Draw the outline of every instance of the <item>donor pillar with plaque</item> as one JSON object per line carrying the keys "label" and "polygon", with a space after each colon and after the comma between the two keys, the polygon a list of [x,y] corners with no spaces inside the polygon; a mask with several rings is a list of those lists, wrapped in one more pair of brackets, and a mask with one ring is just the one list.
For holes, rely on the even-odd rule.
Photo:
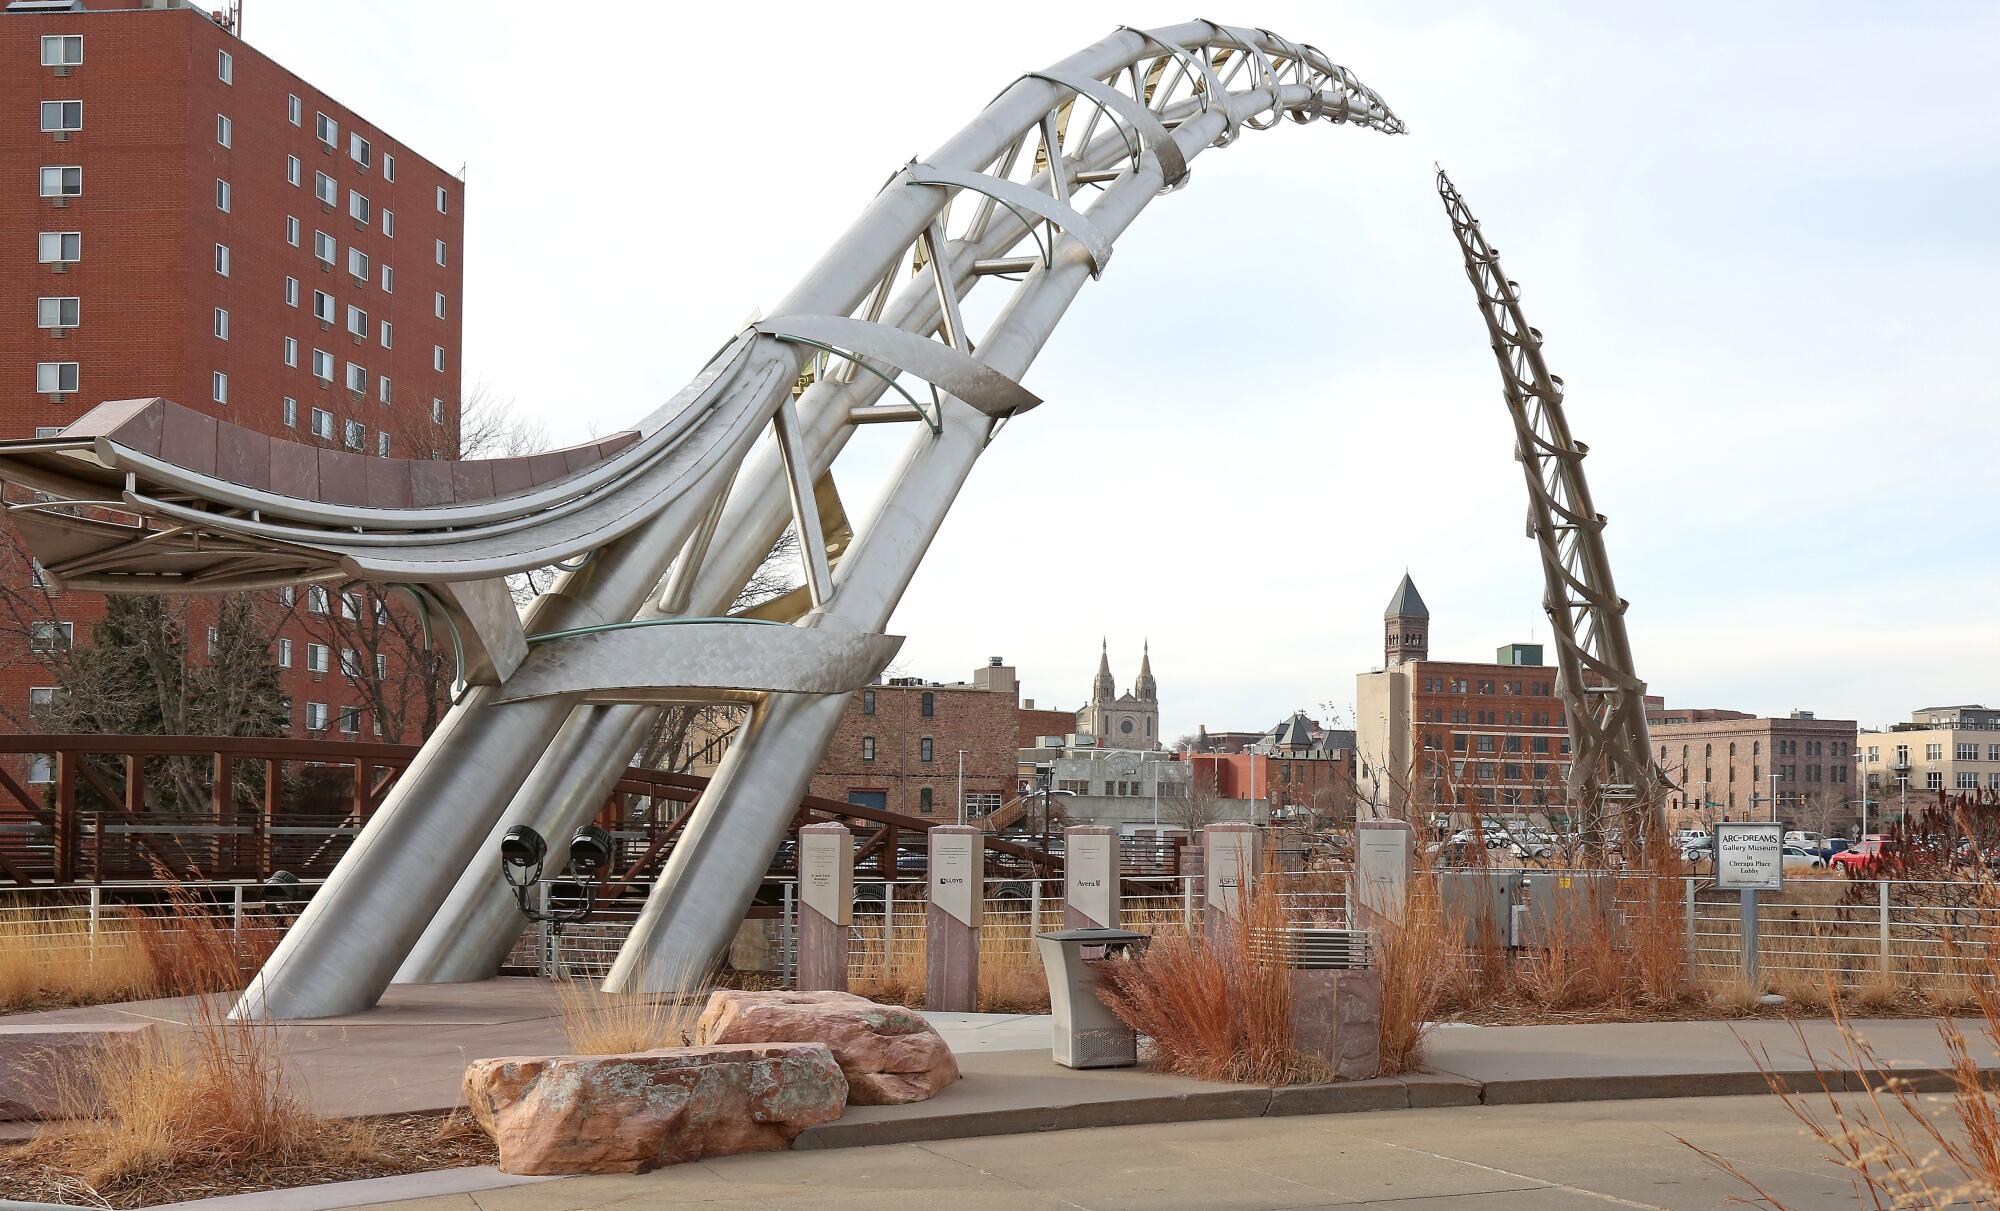
{"label": "donor pillar with plaque", "polygon": [[1095,826],[1073,826],[1064,830],[1065,891],[1063,929],[1120,928],[1116,834],[1112,828]]}
{"label": "donor pillar with plaque", "polygon": [[1412,826],[1403,820],[1366,820],[1357,822],[1357,841],[1350,900],[1354,907],[1354,924],[1361,928],[1380,930],[1384,925],[1401,926],[1405,920],[1415,840]]}
{"label": "donor pillar with plaque", "polygon": [[979,932],[983,899],[984,833],[974,827],[949,825],[928,829],[929,899],[926,910],[926,1008],[931,1011],[968,1012],[976,1010],[979,981]]}
{"label": "donor pillar with plaque", "polygon": [[1261,840],[1255,825],[1231,822],[1210,824],[1203,831],[1206,909],[1204,916],[1206,937],[1213,946],[1233,944],[1239,922],[1247,912],[1261,856]]}
{"label": "donor pillar with plaque", "polygon": [[800,827],[797,861],[800,896],[797,936],[798,940],[797,987],[803,991],[848,991],[850,926],[852,921],[854,848],[852,835],[845,823],[829,822]]}

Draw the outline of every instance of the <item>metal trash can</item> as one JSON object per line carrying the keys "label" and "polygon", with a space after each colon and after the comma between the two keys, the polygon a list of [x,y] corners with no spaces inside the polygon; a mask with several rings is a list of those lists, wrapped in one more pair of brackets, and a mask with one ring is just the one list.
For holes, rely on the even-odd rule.
{"label": "metal trash can", "polygon": [[1096,994],[1101,981],[1091,963],[1142,951],[1149,936],[1121,929],[1071,929],[1037,935],[1036,939],[1047,977],[1053,1020],[1052,1058],[1059,1064],[1076,1069],[1135,1066],[1137,1062],[1137,1033],[1118,1019]]}

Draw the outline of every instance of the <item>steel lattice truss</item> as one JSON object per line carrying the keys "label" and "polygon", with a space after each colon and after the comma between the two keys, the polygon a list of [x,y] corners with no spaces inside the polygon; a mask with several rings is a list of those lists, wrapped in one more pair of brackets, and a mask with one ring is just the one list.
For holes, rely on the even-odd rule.
{"label": "steel lattice truss", "polygon": [[[0,476],[37,491],[13,516],[56,582],[108,591],[193,591],[356,580],[404,587],[453,642],[463,684],[451,710],[244,995],[238,1014],[286,1018],[332,1016],[372,1005],[389,983],[477,979],[497,971],[522,922],[491,860],[502,832],[525,823],[553,840],[547,861],[560,868],[568,836],[602,804],[663,702],[749,702],[752,714],[694,810],[608,981],[612,989],[668,986],[727,946],[838,722],[848,693],[877,675],[901,642],[881,632],[980,454],[1009,422],[1041,402],[1019,382],[1083,285],[1104,270],[1117,240],[1151,200],[1182,185],[1195,156],[1287,118],[1402,132],[1382,99],[1319,51],[1267,31],[1197,22],[1147,32],[1128,28],[1008,86],[960,134],[898,172],[770,315],[732,336],[688,387],[626,434],[581,450],[489,463],[423,464],[302,450],[157,401],[108,402],[53,439],[0,444]],[[1617,615],[1600,611],[1565,633],[1565,684],[1588,688],[1587,669],[1611,687],[1602,711],[1570,713],[1604,722],[1588,754],[1643,754],[1644,725]],[[1572,455],[1555,456],[1546,475],[1538,452],[1529,479],[1543,513],[1580,527],[1570,540],[1547,528],[1537,537],[1576,598],[1615,601]],[[832,469],[857,425],[905,424],[912,436],[873,521],[856,531],[842,508]],[[741,615],[731,605],[787,526],[798,531],[806,581],[800,591]],[[556,562],[562,581],[517,615],[501,577]],[[1571,451],[1534,345],[1517,339],[1536,388],[1532,413],[1555,417],[1550,451]],[[961,305],[976,290],[1005,291],[992,324],[974,338]],[[1497,332],[1526,332],[1510,301],[1488,315]],[[1526,390],[1515,395],[1517,419],[1532,414]]]}
{"label": "steel lattice truss", "polygon": [[1563,411],[1563,380],[1549,372],[1542,355],[1543,335],[1524,320],[1518,283],[1505,278],[1496,251],[1442,169],[1436,183],[1457,239],[1500,370],[1504,395],[1516,432],[1516,458],[1524,472],[1529,497],[1528,536],[1536,542],[1545,578],[1544,607],[1553,628],[1558,668],[1558,690],[1565,707],[1572,746],[1568,795],[1584,812],[1593,844],[1608,817],[1624,815],[1651,829],[1657,822],[1662,777],[1652,759],[1644,703],[1644,685],[1635,674],[1624,618],[1628,603],[1617,595],[1603,539],[1606,518],[1594,509],[1582,465],[1589,447],[1573,438]]}

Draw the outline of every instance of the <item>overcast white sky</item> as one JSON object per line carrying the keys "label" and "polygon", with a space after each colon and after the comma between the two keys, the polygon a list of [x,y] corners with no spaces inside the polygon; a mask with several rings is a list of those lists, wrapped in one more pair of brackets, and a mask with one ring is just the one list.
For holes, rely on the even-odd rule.
{"label": "overcast white sky", "polygon": [[[1518,280],[1583,441],[1642,676],[1673,703],[1890,721],[1928,703],[2000,700],[1995,236],[2000,10],[1988,4],[1255,4],[1211,15],[1315,43],[1382,93],[1410,126],[1407,137],[1288,123],[1197,159],[1191,184],[1143,213],[1024,381],[1047,400],[989,449],[896,617],[903,672],[949,680],[1004,654],[1043,704],[1077,705],[1107,633],[1122,688],[1150,636],[1166,732],[1265,726],[1294,707],[1352,703],[1355,674],[1380,661],[1380,611],[1406,565],[1433,609],[1433,655],[1484,660],[1504,641],[1548,638],[1519,472],[1486,338],[1429,176],[1433,159],[1449,169]],[[1006,5],[248,3],[247,38],[446,167],[468,164],[467,373],[542,417],[562,441],[620,428],[678,389],[749,312],[781,298],[900,164],[946,140],[1006,83],[1126,24],[1173,24],[1195,14],[1153,1]],[[861,513],[908,430],[879,427],[840,464],[849,507]]]}

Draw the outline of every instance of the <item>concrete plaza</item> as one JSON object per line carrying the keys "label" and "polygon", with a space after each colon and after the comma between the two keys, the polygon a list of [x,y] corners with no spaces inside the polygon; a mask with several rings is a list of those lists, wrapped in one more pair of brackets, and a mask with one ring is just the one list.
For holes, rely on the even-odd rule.
{"label": "concrete plaza", "polygon": [[385,1204],[396,1211],[642,1211],[682,1207],[707,1211],[1190,1211],[1245,1211],[1270,1208],[1397,1208],[1406,1211],[1605,1211],[1614,1207],[1706,1211],[1750,1192],[1673,1138],[1676,1134],[1730,1157],[1790,1208],[1813,1209],[1855,1205],[1845,1172],[1823,1161],[1775,1097],[1752,1096],[1460,1108],[1146,1125],[878,1146],[828,1153],[784,1153],[722,1158],[639,1176],[580,1178]]}

